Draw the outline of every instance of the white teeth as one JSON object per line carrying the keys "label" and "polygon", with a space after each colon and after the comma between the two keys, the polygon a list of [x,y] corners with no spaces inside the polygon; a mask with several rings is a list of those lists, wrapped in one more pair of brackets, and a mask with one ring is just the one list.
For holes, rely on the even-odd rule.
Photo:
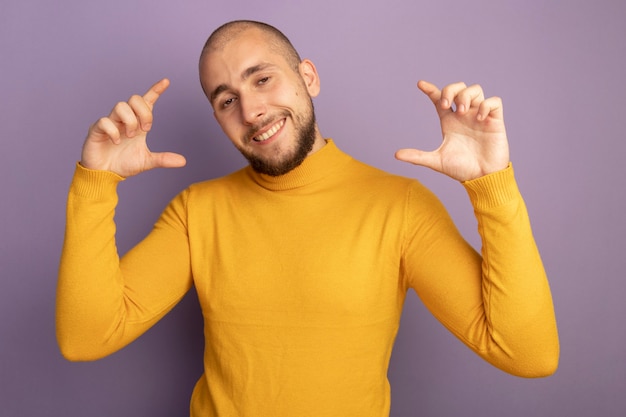
{"label": "white teeth", "polygon": [[274,135],[283,125],[285,120],[281,120],[281,121],[277,123],[271,128],[267,131],[261,135],[255,137],[254,140],[257,141],[264,141],[268,139]]}

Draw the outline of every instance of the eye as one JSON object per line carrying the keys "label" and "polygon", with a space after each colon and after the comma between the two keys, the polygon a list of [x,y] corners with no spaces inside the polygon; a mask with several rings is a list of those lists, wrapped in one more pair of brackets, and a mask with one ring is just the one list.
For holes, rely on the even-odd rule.
{"label": "eye", "polygon": [[270,77],[264,77],[260,79],[257,82],[257,84],[262,85],[266,84],[270,79]]}
{"label": "eye", "polygon": [[222,102],[222,108],[226,108],[230,106],[236,99],[235,97],[230,97],[232,98],[228,98]]}

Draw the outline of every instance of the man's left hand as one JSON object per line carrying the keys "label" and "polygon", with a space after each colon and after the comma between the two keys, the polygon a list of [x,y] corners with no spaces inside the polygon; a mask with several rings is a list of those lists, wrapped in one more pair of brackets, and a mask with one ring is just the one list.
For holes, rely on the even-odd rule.
{"label": "man's left hand", "polygon": [[427,95],[434,104],[440,119],[443,141],[439,148],[431,152],[414,149],[402,149],[397,151],[395,155],[397,159],[433,169],[459,181],[468,181],[507,168],[509,161],[509,151],[503,116],[502,100],[498,97],[492,97],[485,99],[482,87],[478,85],[466,86],[465,82],[451,84],[440,90],[434,85],[425,81],[419,81],[417,87]]}

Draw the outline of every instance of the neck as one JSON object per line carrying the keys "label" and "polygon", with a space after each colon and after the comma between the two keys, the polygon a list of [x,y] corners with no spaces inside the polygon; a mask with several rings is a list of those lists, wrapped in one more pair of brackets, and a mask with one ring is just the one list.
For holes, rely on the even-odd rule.
{"label": "neck", "polygon": [[308,157],[312,155],[323,148],[326,144],[326,141],[321,134],[317,125],[316,123],[315,128],[315,140],[313,146],[311,150],[308,154]]}
{"label": "neck", "polygon": [[348,155],[340,151],[331,139],[327,141],[323,139],[323,147],[316,152],[312,151],[302,164],[284,175],[275,177],[255,172],[249,165],[246,169],[248,173],[256,183],[264,188],[275,191],[280,191],[291,190],[303,187],[321,180],[332,175],[338,170],[343,169],[343,165],[352,159]]}

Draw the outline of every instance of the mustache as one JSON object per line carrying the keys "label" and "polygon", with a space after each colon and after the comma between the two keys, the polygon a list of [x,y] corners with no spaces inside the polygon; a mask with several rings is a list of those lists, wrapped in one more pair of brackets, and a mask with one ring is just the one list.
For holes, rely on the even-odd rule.
{"label": "mustache", "polygon": [[278,114],[268,116],[251,126],[246,133],[244,137],[245,141],[253,140],[254,137],[257,136],[259,131],[265,127],[270,126],[277,122],[279,120],[290,116],[289,112],[285,111]]}

